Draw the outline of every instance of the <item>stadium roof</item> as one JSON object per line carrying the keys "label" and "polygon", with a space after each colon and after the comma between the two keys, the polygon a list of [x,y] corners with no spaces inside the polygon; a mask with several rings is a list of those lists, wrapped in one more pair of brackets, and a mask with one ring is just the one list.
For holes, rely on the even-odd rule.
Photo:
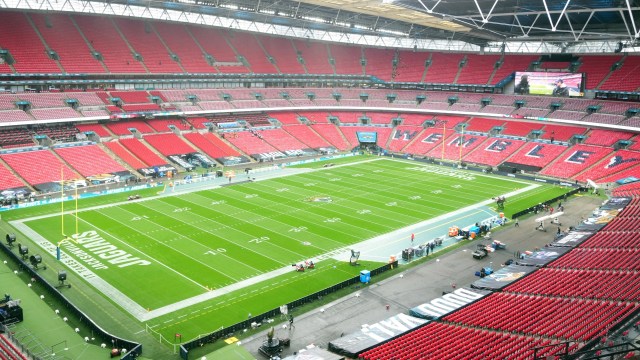
{"label": "stadium roof", "polygon": [[146,17],[161,20],[181,21],[289,36],[376,46],[466,51],[551,53],[549,52],[607,52],[620,51],[624,47],[626,52],[640,51],[640,0],[372,0],[174,0],[170,2],[159,0],[67,0],[60,2],[53,0],[0,0],[0,8],[92,12],[97,14]]}

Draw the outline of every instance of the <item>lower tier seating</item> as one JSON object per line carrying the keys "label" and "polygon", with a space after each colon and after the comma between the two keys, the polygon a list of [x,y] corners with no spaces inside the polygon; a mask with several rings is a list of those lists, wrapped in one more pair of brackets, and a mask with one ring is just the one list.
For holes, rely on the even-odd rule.
{"label": "lower tier seating", "polygon": [[62,180],[68,180],[79,179],[82,177],[60,160],[49,150],[38,150],[36,151],[31,151],[0,155],[3,160],[31,185],[35,185],[52,182],[59,182]]}
{"label": "lower tier seating", "polygon": [[150,167],[162,165],[167,164],[167,161],[162,158],[156,154],[143,143],[135,138],[129,138],[127,139],[120,139],[121,144],[128,150],[137,157]]}
{"label": "lower tier seating", "polygon": [[104,145],[122,160],[134,169],[139,169],[148,167],[148,165],[143,162],[134,155],[128,150],[117,140],[113,141],[105,142]]}
{"label": "lower tier seating", "polygon": [[179,155],[192,153],[197,151],[186,143],[179,137],[172,133],[168,134],[158,134],[146,135],[144,138],[147,142],[162,154],[166,156],[173,155]]}
{"label": "lower tier seating", "polygon": [[60,156],[84,177],[95,175],[126,171],[126,169],[106,153],[97,145],[89,145],[87,146],[82,146],[59,148],[53,150],[60,155]]}

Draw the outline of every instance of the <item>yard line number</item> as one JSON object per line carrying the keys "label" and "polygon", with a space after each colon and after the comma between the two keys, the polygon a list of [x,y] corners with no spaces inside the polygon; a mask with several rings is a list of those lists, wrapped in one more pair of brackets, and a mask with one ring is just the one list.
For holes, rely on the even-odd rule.
{"label": "yard line number", "polygon": [[250,243],[254,243],[257,244],[271,240],[269,239],[271,238],[267,236],[264,236],[260,237],[249,240]]}
{"label": "yard line number", "polygon": [[216,248],[218,249],[213,249],[206,252],[204,253],[206,254],[215,255],[227,252],[225,248]]}

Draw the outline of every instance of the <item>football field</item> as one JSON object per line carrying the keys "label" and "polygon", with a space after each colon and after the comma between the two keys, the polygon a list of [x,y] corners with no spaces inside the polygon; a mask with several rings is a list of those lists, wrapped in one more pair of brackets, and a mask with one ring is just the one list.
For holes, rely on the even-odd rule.
{"label": "football field", "polygon": [[[515,191],[526,189],[506,202],[507,214],[511,203],[521,203],[514,212],[567,191],[563,188],[406,161],[376,158],[327,168],[295,170],[298,174],[190,192],[185,192],[91,208],[80,208],[77,215],[69,201],[64,212],[12,221],[12,225],[33,240],[54,258],[59,245],[61,262],[140,322],[145,322],[163,334],[184,333],[184,340],[245,319],[249,313],[257,314],[322,289],[356,275],[361,268],[354,268],[332,259],[332,255],[365,240]],[[310,259],[318,262],[315,270],[295,274],[292,265]]]}

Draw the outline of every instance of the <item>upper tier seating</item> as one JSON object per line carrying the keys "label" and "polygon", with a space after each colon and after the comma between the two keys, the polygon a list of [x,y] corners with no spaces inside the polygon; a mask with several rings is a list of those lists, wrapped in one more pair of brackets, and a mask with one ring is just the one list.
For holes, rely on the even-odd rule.
{"label": "upper tier seating", "polygon": [[58,148],[53,150],[60,155],[60,156],[84,177],[95,175],[126,171],[126,169],[106,153],[98,145],[89,145],[87,146],[81,146]]}
{"label": "upper tier seating", "polygon": [[332,111],[330,116],[334,116],[338,118],[341,124],[342,123],[356,124],[360,123],[360,118],[364,115],[360,112],[344,112]]}
{"label": "upper tier seating", "polygon": [[107,128],[116,135],[121,136],[127,135],[131,135],[132,133],[129,129],[133,128],[140,132],[144,134],[149,133],[153,133],[154,131],[147,123],[141,120],[133,120],[131,121],[127,121],[111,122],[106,124]]}
{"label": "upper tier seating", "polygon": [[576,111],[556,110],[547,115],[548,118],[552,119],[573,120],[579,120],[583,118],[587,115],[585,112]]}
{"label": "upper tier seating", "polygon": [[28,113],[21,110],[8,110],[6,111],[0,111],[0,122],[5,122],[28,121],[33,121],[34,119],[33,117],[28,114]]}
{"label": "upper tier seating", "polygon": [[581,119],[582,121],[586,122],[606,124],[617,124],[625,120],[625,115],[619,115],[599,113],[593,113]]}
{"label": "upper tier seating", "polygon": [[286,125],[297,125],[301,123],[298,119],[298,114],[296,113],[283,112],[279,112],[277,113],[270,113],[269,116],[278,120],[281,124]]}
{"label": "upper tier seating", "polygon": [[109,93],[111,98],[119,98],[125,104],[151,103],[150,102],[149,94],[145,91],[110,91]]}
{"label": "upper tier seating", "polygon": [[466,65],[462,67],[461,71],[456,83],[461,84],[471,84],[484,85],[488,83],[490,77],[494,70],[494,66],[501,56],[497,55],[485,55],[467,54],[466,57],[467,61]]}
{"label": "upper tier seating", "polygon": [[114,21],[133,49],[142,56],[143,62],[147,68],[152,73],[181,73],[183,72],[179,65],[171,58],[168,51],[158,37],[151,23],[139,20],[116,18]]}
{"label": "upper tier seating", "polygon": [[60,73],[62,72],[55,62],[48,57],[45,46],[27,19],[27,14],[22,12],[2,11],[0,25],[0,48],[9,50],[15,61],[13,66],[18,73]]}
{"label": "upper tier seating", "polygon": [[416,125],[421,126],[428,120],[432,120],[434,116],[433,115],[409,114],[400,114],[399,116],[402,120],[402,125]]}
{"label": "upper tier seating", "polygon": [[578,69],[578,71],[586,73],[587,77],[586,89],[595,89],[609,72],[613,64],[617,62],[621,59],[621,55],[586,55],[581,57],[582,64]]}
{"label": "upper tier seating", "polygon": [[382,49],[365,47],[363,50],[366,61],[366,74],[375,76],[385,81],[392,81],[395,77],[393,70],[393,62],[395,55],[394,49]]}
{"label": "upper tier seating", "polygon": [[97,95],[96,93],[90,92],[67,92],[66,95],[68,99],[74,99],[78,100],[80,106],[94,106],[103,105],[104,103]]}
{"label": "upper tier seating", "polygon": [[322,148],[328,148],[334,146],[330,144],[309,126],[299,124],[301,125],[286,125],[283,129],[306,145],[306,147],[315,149]]}
{"label": "upper tier seating", "polygon": [[144,143],[135,138],[129,138],[125,139],[119,139],[120,143],[129,151],[147,165],[151,167],[156,166],[163,165],[167,164],[167,161],[163,159],[146,146]]}
{"label": "upper tier seating", "polygon": [[329,47],[331,57],[335,60],[335,70],[336,74],[363,74],[363,67],[360,60],[363,58],[362,52],[362,48],[358,46],[352,46],[337,44],[330,44]]}
{"label": "upper tier seating", "polygon": [[112,23],[112,19],[99,16],[87,16],[74,14],[73,18],[93,48],[101,54],[104,63],[111,73],[147,73],[142,64],[133,57],[132,52]]}
{"label": "upper tier seating", "polygon": [[191,36],[183,24],[179,24],[160,22],[154,22],[154,26],[161,38],[172,52],[178,55],[180,63],[185,70],[190,73],[217,73],[216,69],[207,62],[203,53]]}
{"label": "upper tier seating", "polygon": [[274,74],[279,72],[269,60],[261,45],[252,33],[239,32],[227,33],[228,40],[235,48],[239,55],[242,55],[248,62],[253,73],[269,73]]}
{"label": "upper tier seating", "polygon": [[57,108],[65,106],[65,98],[66,98],[64,93],[21,93],[16,95],[20,99],[18,100],[27,101],[31,104],[31,108]]}
{"label": "upper tier seating", "polygon": [[16,95],[12,94],[0,94],[0,110],[9,110],[16,109],[15,102],[19,100],[19,99]]}
{"label": "upper tier seating", "polygon": [[569,178],[586,169],[612,152],[612,148],[599,147],[588,145],[575,145],[550,165],[545,167],[540,174],[542,174],[564,178]]}
{"label": "upper tier seating", "polygon": [[180,120],[174,119],[166,120],[154,119],[152,120],[148,120],[147,122],[155,131],[160,132],[167,132],[171,131],[169,126],[171,125],[175,127],[180,130],[190,130],[191,126],[188,122]]}
{"label": "upper tier seating", "polygon": [[290,39],[271,36],[261,36],[259,39],[267,54],[275,59],[276,64],[282,73],[295,74],[304,74],[305,70],[301,63],[298,60],[296,51]]}
{"label": "upper tier seating", "polygon": [[427,71],[424,82],[429,83],[445,83],[449,84],[453,83],[458,70],[458,65],[464,56],[463,54],[449,53],[440,53],[434,52],[431,57],[432,62]]}
{"label": "upper tier seating", "polygon": [[63,67],[66,73],[104,73],[106,72],[101,63],[92,56],[90,48],[70,19],[69,15],[63,14],[47,14],[33,13],[29,15],[50,48],[58,54],[60,63]]}
{"label": "upper tier seating", "polygon": [[108,148],[117,156],[125,162],[134,169],[141,169],[149,166],[143,162],[139,159],[123,146],[118,140],[114,141],[105,142],[104,145]]}
{"label": "upper tier seating", "polygon": [[382,124],[391,125],[392,121],[392,119],[398,118],[398,113],[394,112],[386,113],[388,112],[368,112],[363,115],[370,119],[372,124]]}
{"label": "upper tier seating", "polygon": [[213,57],[219,71],[223,73],[246,73],[250,70],[239,62],[233,49],[231,48],[221,30],[204,27],[192,26],[189,30],[199,45],[203,48],[205,52]]}
{"label": "upper tier seating", "polygon": [[319,43],[294,39],[292,40],[293,44],[303,59],[307,70],[309,74],[333,74],[334,72],[333,68],[329,62],[329,57],[327,51],[327,45],[323,43]]}
{"label": "upper tier seating", "polygon": [[561,61],[545,61],[540,64],[540,69],[547,70],[560,70],[564,71],[568,70],[568,69],[571,64],[571,62]]}
{"label": "upper tier seating", "polygon": [[162,154],[166,156],[173,155],[180,155],[192,153],[196,152],[196,150],[183,141],[180,137],[172,133],[166,134],[158,134],[146,135],[144,138],[147,142]]}
{"label": "upper tier seating", "polygon": [[398,62],[396,69],[394,81],[399,82],[421,82],[426,68],[425,64],[432,54],[427,52],[422,52],[400,51]]}
{"label": "upper tier seating", "polygon": [[509,55],[502,58],[503,62],[501,66],[497,69],[491,82],[492,86],[496,84],[502,80],[516,71],[526,71],[531,63],[540,57],[536,55]]}
{"label": "upper tier seating", "polygon": [[600,87],[600,89],[606,90],[625,91],[636,91],[640,86],[640,81],[637,75],[640,68],[640,56],[626,56],[623,61],[623,65],[618,69],[613,71],[610,76],[606,79]]}
{"label": "upper tier seating", "polygon": [[0,155],[0,157],[4,160],[23,178],[31,185],[35,185],[52,182],[61,182],[61,176],[65,176],[63,180],[74,180],[82,177],[60,160],[49,150],[38,150],[36,151],[31,151]]}
{"label": "upper tier seating", "polygon": [[82,116],[81,114],[69,107],[63,108],[41,109],[34,109],[30,111],[31,115],[37,120],[63,119],[70,118],[81,118]]}
{"label": "upper tier seating", "polygon": [[123,112],[144,112],[157,111],[161,110],[161,108],[158,104],[131,104],[130,105],[126,104],[122,105],[121,109],[122,107]]}
{"label": "upper tier seating", "polygon": [[98,124],[76,124],[76,128],[81,132],[87,132],[92,131],[98,135],[100,137],[109,137],[113,135],[105,128],[102,125]]}

